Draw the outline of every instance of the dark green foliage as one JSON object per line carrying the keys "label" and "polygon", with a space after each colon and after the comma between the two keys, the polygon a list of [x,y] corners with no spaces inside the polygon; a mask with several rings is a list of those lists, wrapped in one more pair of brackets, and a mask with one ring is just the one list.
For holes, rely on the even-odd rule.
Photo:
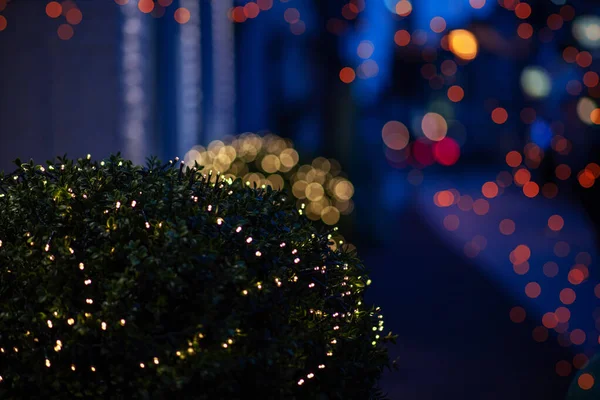
{"label": "dark green foliage", "polygon": [[389,360],[385,342],[394,340],[391,334],[383,338],[383,322],[379,310],[361,303],[368,280],[365,269],[354,253],[329,248],[328,232],[319,232],[308,220],[284,201],[282,192],[244,187],[240,181],[224,182],[202,175],[197,165],[191,169],[172,161],[163,166],[154,158],[143,168],[115,156],[100,163],[85,159],[73,161],[61,157],[44,168],[31,162],[23,164],[11,175],[0,175],[0,399],[70,399],[75,398],[122,399],[369,399],[382,398],[375,384]]}

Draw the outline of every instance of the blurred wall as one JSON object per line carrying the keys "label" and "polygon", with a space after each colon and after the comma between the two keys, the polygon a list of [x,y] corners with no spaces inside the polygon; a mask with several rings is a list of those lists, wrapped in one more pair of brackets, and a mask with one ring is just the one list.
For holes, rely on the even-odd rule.
{"label": "blurred wall", "polygon": [[66,153],[72,157],[82,156],[88,152],[99,158],[119,150],[118,128],[119,92],[119,7],[106,7],[105,1],[86,1],[77,3],[83,15],[82,23],[74,27],[75,35],[68,41],[61,40],[56,33],[57,28],[65,22],[64,16],[52,20],[45,13],[45,1],[11,1],[3,13],[9,23],[0,36],[0,170],[12,170],[11,161],[18,157],[25,159],[33,158],[40,163],[52,157]]}

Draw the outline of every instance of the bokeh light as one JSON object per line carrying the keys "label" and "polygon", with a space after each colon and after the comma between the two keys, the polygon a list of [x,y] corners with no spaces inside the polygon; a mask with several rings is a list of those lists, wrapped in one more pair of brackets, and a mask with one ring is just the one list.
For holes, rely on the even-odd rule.
{"label": "bokeh light", "polygon": [[449,34],[449,46],[451,51],[457,56],[464,60],[473,60],[477,56],[478,50],[478,42],[474,34],[468,30],[462,29],[458,29],[456,30],[452,30]]}

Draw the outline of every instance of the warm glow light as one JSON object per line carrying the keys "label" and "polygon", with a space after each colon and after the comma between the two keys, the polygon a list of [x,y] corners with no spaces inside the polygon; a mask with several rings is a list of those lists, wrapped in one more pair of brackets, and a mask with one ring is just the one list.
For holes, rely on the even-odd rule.
{"label": "warm glow light", "polygon": [[446,121],[442,115],[436,113],[430,112],[425,115],[422,120],[421,126],[424,134],[427,138],[433,141],[439,141],[443,139],[447,134],[448,126]]}
{"label": "warm glow light", "polygon": [[190,21],[191,15],[190,11],[186,8],[181,7],[183,8],[179,8],[175,11],[174,16],[175,21],[179,23],[180,24],[185,24]]}
{"label": "warm glow light", "polygon": [[476,37],[469,31],[462,29],[458,29],[450,32],[449,35],[449,46],[451,51],[457,56],[464,60],[473,60],[477,56],[478,48],[478,43]]}

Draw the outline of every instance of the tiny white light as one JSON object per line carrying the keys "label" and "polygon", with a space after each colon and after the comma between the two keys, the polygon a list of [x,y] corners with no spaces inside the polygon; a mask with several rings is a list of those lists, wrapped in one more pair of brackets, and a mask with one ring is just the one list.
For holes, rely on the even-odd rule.
{"label": "tiny white light", "polygon": [[147,229],[150,229],[150,225],[148,221],[147,223],[146,221],[145,226]]}
{"label": "tiny white light", "polygon": [[207,209],[209,212],[212,211],[212,205],[208,205]]}
{"label": "tiny white light", "polygon": [[86,299],[86,303],[89,304],[93,304],[93,300],[91,299]]}
{"label": "tiny white light", "polygon": [[281,249],[282,248],[286,246],[285,242],[282,242],[280,245]]}
{"label": "tiny white light", "polygon": [[82,270],[84,270],[84,264],[82,263],[79,264],[79,269]]}
{"label": "tiny white light", "polygon": [[118,209],[121,207],[121,203],[118,201],[117,200],[116,207]]}
{"label": "tiny white light", "polygon": [[325,365],[323,364],[321,364],[317,367],[320,369],[324,369],[325,367]]}
{"label": "tiny white light", "polygon": [[90,160],[91,158],[91,154],[87,154],[87,159]]}
{"label": "tiny white light", "polygon": [[252,237],[248,237],[246,240],[246,241],[248,244],[252,242],[253,241]]}
{"label": "tiny white light", "polygon": [[51,363],[49,359],[45,359],[45,364],[47,368],[48,366],[48,369],[51,365]]}
{"label": "tiny white light", "polygon": [[45,249],[46,252],[48,252],[50,248],[50,245],[48,244],[46,244]]}
{"label": "tiny white light", "polygon": [[217,224],[220,225],[222,225],[224,220],[222,218],[218,218],[217,220]]}
{"label": "tiny white light", "polygon": [[307,378],[311,379],[312,377],[313,379],[314,375],[313,373],[309,373],[307,376]]}
{"label": "tiny white light", "polygon": [[296,264],[300,262],[300,260],[301,259],[298,258],[294,259],[294,263],[296,263]]}
{"label": "tiny white light", "polygon": [[134,199],[131,204],[131,207],[135,207],[137,203]]}
{"label": "tiny white light", "polygon": [[48,327],[51,328],[53,327],[52,321],[50,320],[48,320],[47,323]]}
{"label": "tiny white light", "polygon": [[145,364],[144,363],[140,363],[140,368],[145,368]]}
{"label": "tiny white light", "polygon": [[258,257],[259,257],[263,254],[259,251],[256,251],[255,255]]}
{"label": "tiny white light", "polygon": [[156,357],[154,357],[154,364],[158,364],[157,365],[159,364],[159,359]]}
{"label": "tiny white light", "polygon": [[236,231],[237,233],[241,232],[242,228],[241,226],[240,226],[236,228]]}
{"label": "tiny white light", "polygon": [[71,366],[72,371],[75,371],[76,369],[75,365],[73,363]]}
{"label": "tiny white light", "polygon": [[90,285],[92,281],[90,280],[92,279],[88,279],[84,281],[85,285]]}
{"label": "tiny white light", "polygon": [[300,379],[298,382],[299,387],[300,386],[304,383],[304,379]]}
{"label": "tiny white light", "polygon": [[69,318],[67,321],[68,325],[73,325],[75,321],[74,320],[73,318]]}
{"label": "tiny white light", "polygon": [[107,328],[107,324],[104,322],[101,323],[101,328],[102,330],[106,330]]}
{"label": "tiny white light", "polygon": [[125,319],[121,319],[120,322],[121,326],[124,326],[126,322]]}
{"label": "tiny white light", "polygon": [[90,366],[92,367],[90,368],[93,373],[94,371],[95,373],[96,369],[94,366]]}

